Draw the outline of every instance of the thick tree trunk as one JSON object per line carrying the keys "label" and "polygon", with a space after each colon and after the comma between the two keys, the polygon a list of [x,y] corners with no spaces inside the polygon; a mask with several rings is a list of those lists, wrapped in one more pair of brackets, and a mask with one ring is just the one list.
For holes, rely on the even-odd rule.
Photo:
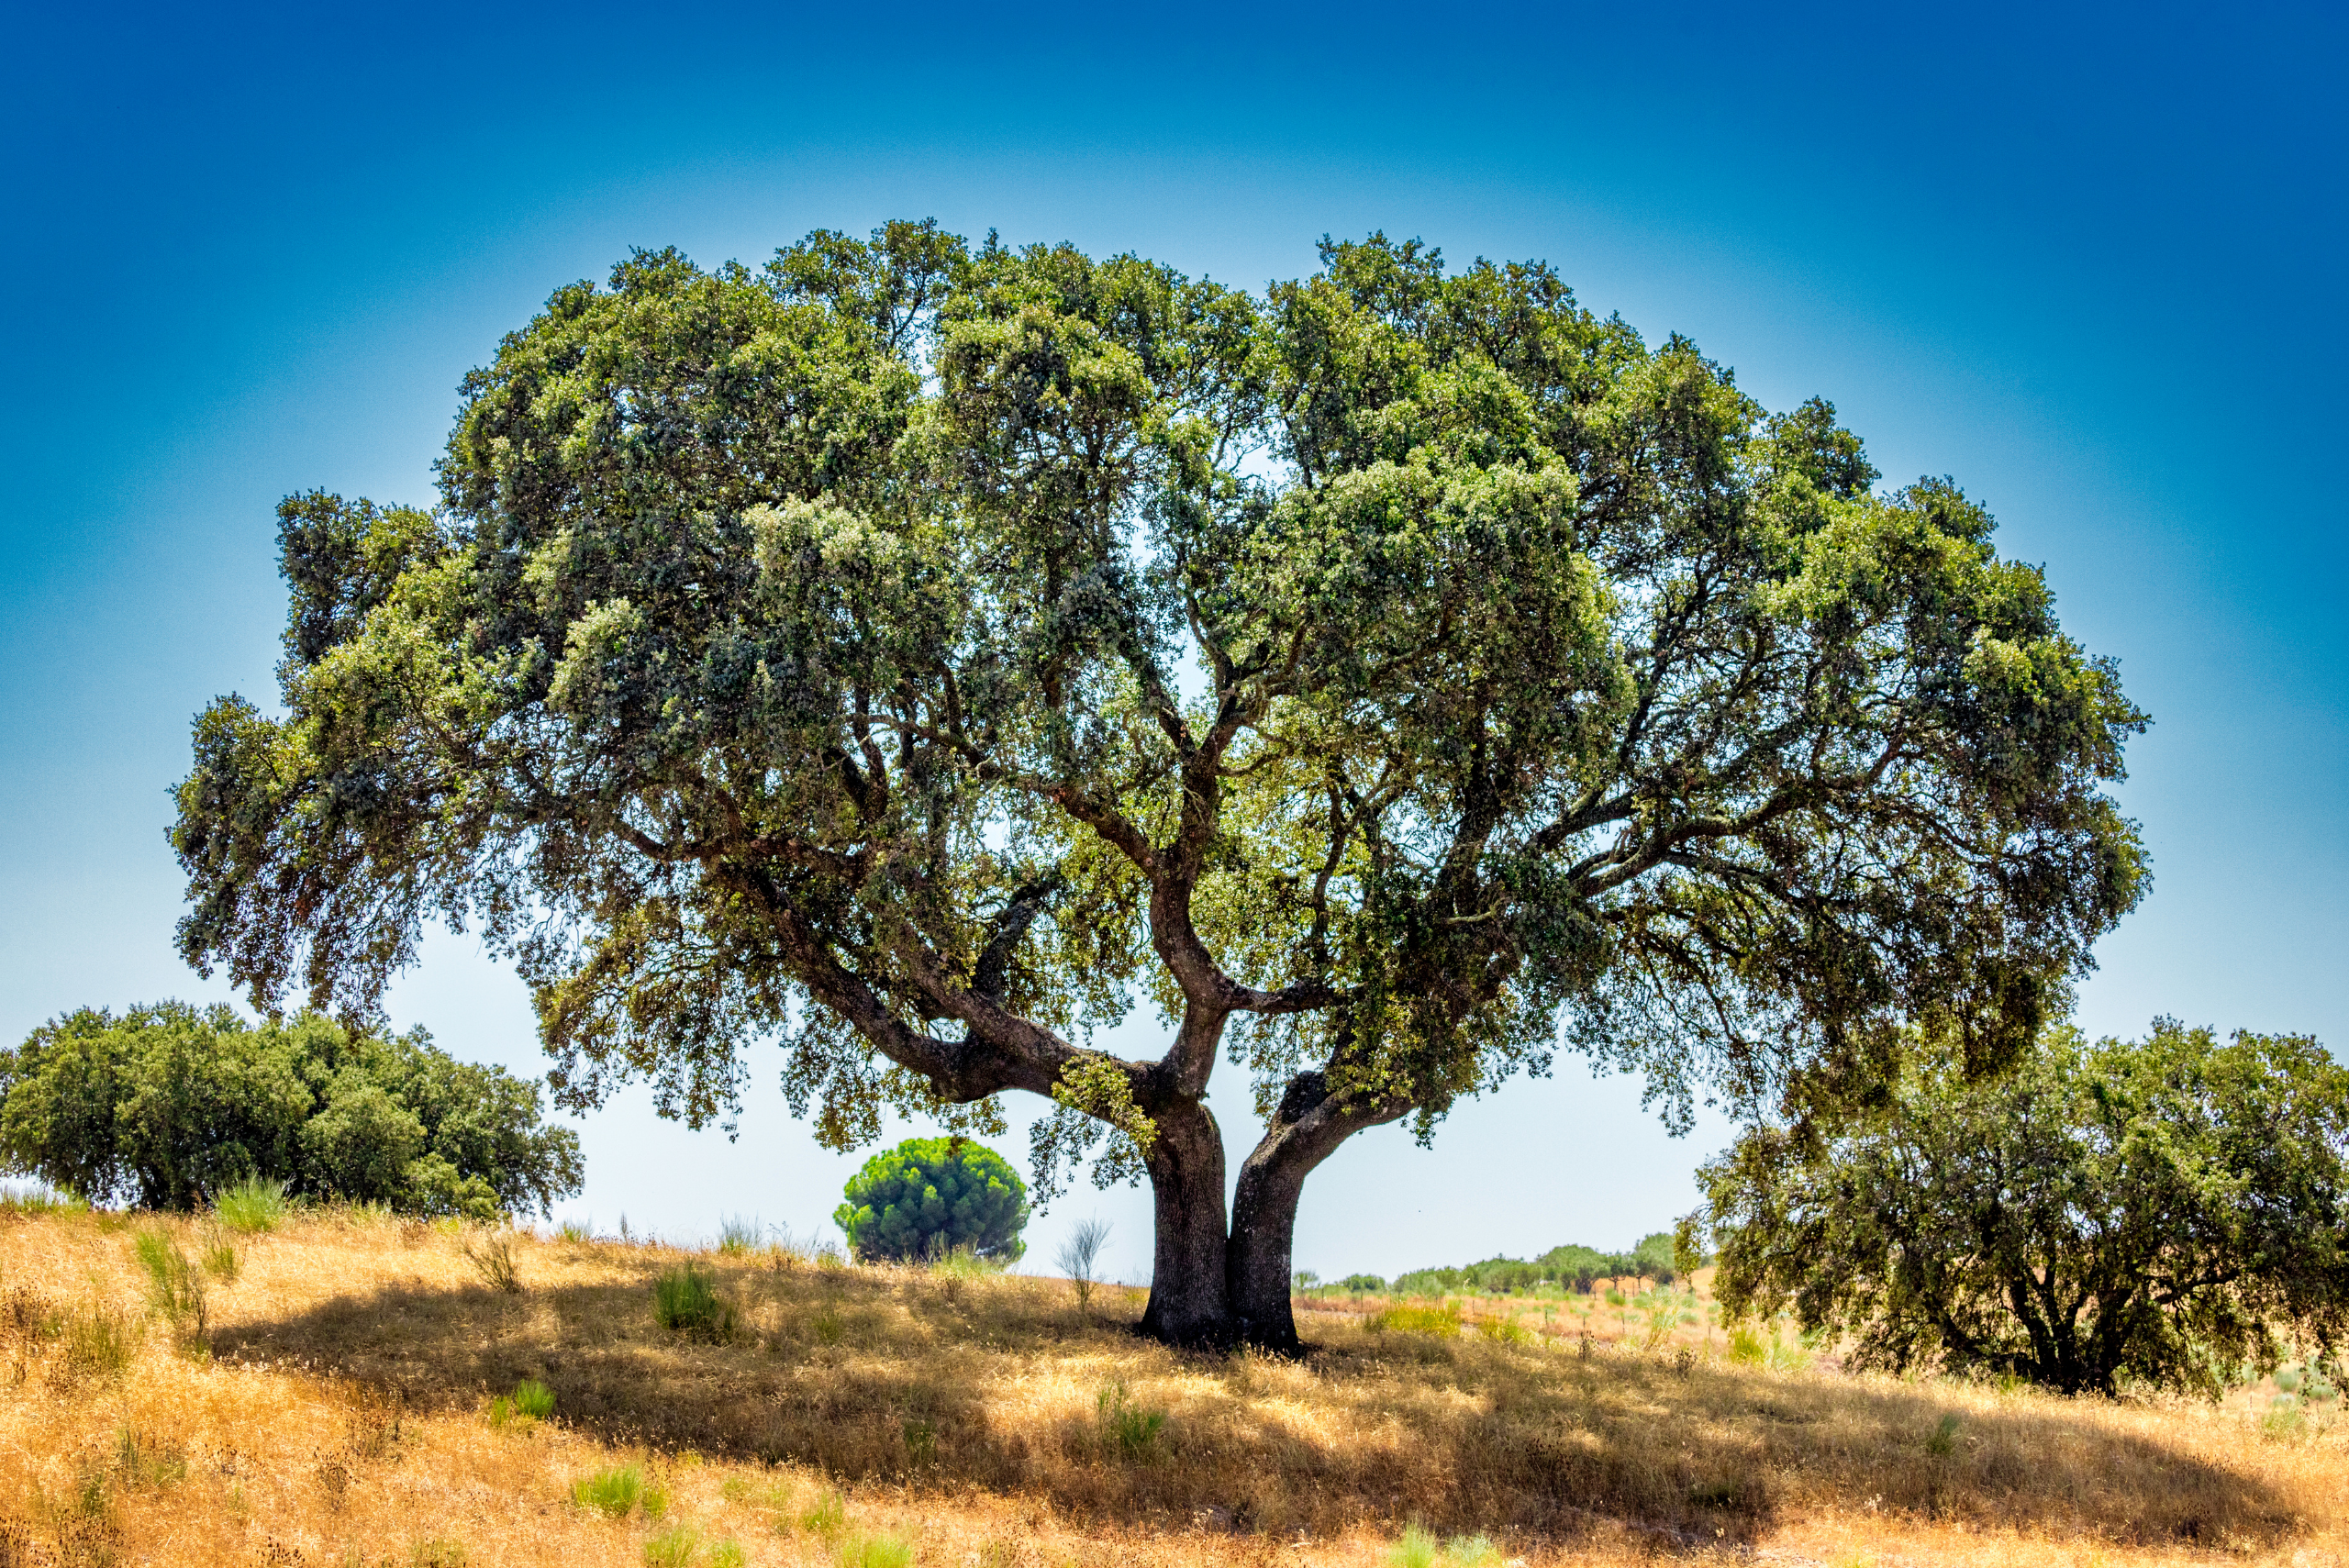
{"label": "thick tree trunk", "polygon": [[1308,1071],[1292,1082],[1262,1140],[1242,1166],[1235,1195],[1226,1268],[1235,1336],[1245,1342],[1286,1354],[1300,1349],[1292,1310],[1293,1242],[1297,1206],[1306,1177],[1355,1132],[1402,1113],[1361,1109],[1346,1112],[1330,1098],[1322,1073]]}
{"label": "thick tree trunk", "polygon": [[1154,1272],[1141,1329],[1163,1341],[1183,1346],[1223,1346],[1233,1338],[1226,1274],[1225,1156],[1219,1127],[1203,1103],[1183,1099],[1151,1108],[1157,1131],[1145,1162],[1152,1183],[1155,1227]]}

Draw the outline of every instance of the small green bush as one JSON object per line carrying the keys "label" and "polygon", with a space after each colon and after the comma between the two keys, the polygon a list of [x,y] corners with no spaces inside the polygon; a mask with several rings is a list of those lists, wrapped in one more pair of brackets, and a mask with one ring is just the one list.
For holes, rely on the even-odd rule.
{"label": "small green bush", "polygon": [[201,1256],[201,1262],[205,1271],[224,1283],[233,1283],[240,1273],[240,1260],[233,1242],[225,1231],[216,1229],[206,1239]]}
{"label": "small green bush", "polygon": [[269,1232],[284,1220],[287,1208],[284,1182],[249,1175],[221,1189],[214,1197],[214,1210],[220,1223],[236,1231],[246,1235]]}
{"label": "small green bush", "polygon": [[708,1568],[745,1568],[745,1552],[738,1541],[729,1538],[716,1541],[710,1546],[708,1553]]}
{"label": "small green bush", "polygon": [[733,1307],[718,1295],[707,1274],[690,1263],[664,1273],[654,1284],[654,1316],[662,1329],[711,1343],[729,1341],[735,1335],[736,1320]]}

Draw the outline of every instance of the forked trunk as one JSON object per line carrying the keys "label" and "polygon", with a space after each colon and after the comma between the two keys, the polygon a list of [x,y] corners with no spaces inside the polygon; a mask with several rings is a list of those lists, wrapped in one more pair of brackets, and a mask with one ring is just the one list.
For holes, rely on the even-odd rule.
{"label": "forked trunk", "polygon": [[1226,1281],[1225,1158],[1219,1129],[1203,1103],[1185,1100],[1152,1110],[1157,1131],[1145,1162],[1152,1184],[1155,1229],[1154,1272],[1141,1330],[1168,1343],[1184,1346],[1223,1346],[1232,1342],[1232,1323]]}
{"label": "forked trunk", "polygon": [[1293,1080],[1260,1143],[1243,1164],[1235,1195],[1226,1268],[1235,1337],[1246,1343],[1290,1354],[1300,1349],[1292,1310],[1293,1240],[1298,1202],[1306,1177],[1351,1135],[1392,1116],[1360,1109],[1348,1114],[1330,1097],[1322,1073],[1309,1071]]}

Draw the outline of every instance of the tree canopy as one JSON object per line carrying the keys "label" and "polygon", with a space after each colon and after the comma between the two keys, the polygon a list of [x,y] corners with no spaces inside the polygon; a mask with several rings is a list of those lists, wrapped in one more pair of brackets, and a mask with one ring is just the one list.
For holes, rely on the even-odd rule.
{"label": "tree canopy", "polygon": [[[433,918],[473,923],[531,979],[559,1100],[586,1106],[634,1075],[690,1123],[730,1118],[750,1040],[783,1042],[785,1090],[835,1148],[871,1140],[886,1105],[970,1132],[999,1130],[1002,1091],[1052,1096],[1034,1150],[1042,1197],[1087,1155],[1097,1181],[1148,1175],[1157,1206],[1151,1329],[1173,1340],[1290,1343],[1290,1234],[1305,1176],[1356,1131],[1409,1117],[1424,1139],[1456,1099],[1549,1065],[1559,1042],[1646,1077],[1676,1120],[1709,1092],[1751,1106],[1866,1093],[1912,1018],[1934,1021],[1981,1068],[2026,1041],[2143,879],[2137,839],[2104,792],[2141,717],[2107,664],[2063,635],[2040,573],[1996,555],[1988,513],[1943,479],[1889,492],[1823,401],[1773,415],[1682,338],[1657,344],[1584,309],[1546,265],[1479,262],[1455,272],[1418,241],[1325,242],[1319,272],[1250,295],[1133,256],[979,244],[906,222],[863,239],[819,231],[757,270],[648,251],[559,293],[467,380],[431,510],[301,495],[280,508],[291,608],[278,715],[232,695],[200,715],[173,839],[191,881],[181,949],[251,989],[367,1015]],[[1227,1215],[1224,1150],[1203,1096],[1225,1055],[1251,1073],[1264,1129]],[[1090,1043],[1139,1001],[1165,1020],[1164,1054],[1127,1061]]]}
{"label": "tree canopy", "polygon": [[551,1212],[552,1202],[579,1191],[582,1171],[576,1133],[540,1125],[540,1088],[500,1069],[459,1062],[435,1048],[420,1028],[400,1037],[353,1029],[314,1014],[250,1026],[231,1009],[166,1003],[125,1010],[81,1009],[37,1029],[19,1047],[0,1052],[0,1163],[96,1202],[127,1201],[147,1208],[192,1209],[247,1176],[281,1180],[292,1195],[489,1219],[514,1211]]}
{"label": "tree canopy", "polygon": [[1029,1218],[1025,1184],[1012,1167],[991,1149],[965,1138],[911,1139],[873,1157],[846,1185],[845,1200],[833,1216],[857,1259],[919,1260],[966,1249],[980,1258],[1013,1262],[1025,1253],[1019,1234]]}
{"label": "tree canopy", "polygon": [[1715,1290],[1731,1312],[1792,1305],[1807,1330],[1854,1334],[1857,1363],[1898,1371],[1923,1363],[2022,1377],[2068,1392],[2112,1392],[2123,1382],[2216,1395],[2244,1371],[2270,1371],[2295,1342],[2337,1352],[2349,1319],[2349,1073],[2310,1039],[2239,1034],[2222,1044],[2210,1031],[2160,1019],[2146,1041],[2089,1043],[2068,1027],[2006,1074],[1974,1084],[1943,1064],[1920,1064],[1887,1099],[1831,1128],[1755,1129],[1703,1173],[1721,1251]]}

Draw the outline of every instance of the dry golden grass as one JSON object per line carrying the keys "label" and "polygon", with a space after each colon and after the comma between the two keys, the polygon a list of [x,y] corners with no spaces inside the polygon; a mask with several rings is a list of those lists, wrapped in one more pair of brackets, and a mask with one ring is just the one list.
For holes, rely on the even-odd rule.
{"label": "dry golden grass", "polygon": [[[1408,1520],[1445,1535],[1481,1532],[1528,1562],[1607,1562],[1687,1554],[1836,1564],[2349,1561],[2349,1431],[2266,1438],[2249,1408],[2080,1404],[1960,1386],[1738,1368],[1694,1345],[1648,1357],[1581,1340],[1370,1332],[1356,1314],[1308,1311],[1307,1361],[1179,1355],[1129,1333],[1140,1293],[1100,1292],[1088,1317],[1058,1282],[819,1266],[782,1254],[692,1255],[663,1247],[514,1240],[515,1292],[485,1282],[484,1237],[358,1216],[312,1216],[242,1243],[236,1278],[211,1280],[207,1346],[153,1319],[119,1371],[68,1349],[105,1312],[137,1326],[144,1279],[119,1217],[59,1215],[0,1221],[0,1568],[228,1563],[310,1568],[728,1567],[729,1540],[749,1568],[850,1562],[861,1538],[900,1535],[919,1564],[1376,1563]],[[652,1280],[691,1258],[735,1310],[730,1340],[667,1332],[652,1321]],[[575,1481],[623,1462],[640,1465],[666,1513],[610,1520],[573,1505]],[[491,1401],[529,1376],[555,1390],[553,1419],[491,1421]],[[835,1487],[844,1502],[835,1527],[817,1504]],[[647,1550],[700,1540],[659,1563]]]}

